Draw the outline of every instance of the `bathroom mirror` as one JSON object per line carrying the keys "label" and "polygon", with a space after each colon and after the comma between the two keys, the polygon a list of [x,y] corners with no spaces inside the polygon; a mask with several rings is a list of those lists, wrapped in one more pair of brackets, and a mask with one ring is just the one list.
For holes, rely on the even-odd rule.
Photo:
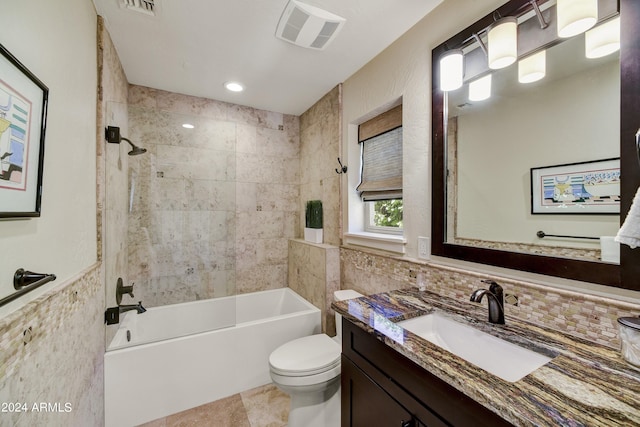
{"label": "bathroom mirror", "polygon": [[[635,24],[640,13],[640,4],[625,0],[618,2],[621,21],[622,48],[618,54],[585,63],[576,50],[584,57],[584,34],[565,40],[555,38],[554,1],[537,1],[554,37],[547,40],[540,30],[528,33],[525,26],[519,29],[518,43],[531,51],[547,48],[547,79],[525,85],[517,83],[517,63],[492,73],[492,92],[497,94],[506,81],[516,81],[504,94],[479,102],[468,101],[466,87],[445,93],[440,90],[440,57],[447,50],[463,47],[465,55],[465,81],[488,73],[473,63],[475,55],[485,55],[474,40],[498,17],[529,15],[528,25],[538,25],[532,1],[512,0],[433,50],[432,96],[433,130],[432,253],[436,255],[577,280],[639,290],[640,252],[622,245],[619,265],[614,262],[601,262],[599,250],[590,254],[588,248],[599,247],[585,239],[553,238],[541,242],[535,231],[544,230],[549,234],[595,237],[614,234],[627,213],[640,180],[640,168],[635,150],[635,133],[640,124],[639,91],[640,33]],[[600,160],[620,156],[621,183],[620,192],[620,215],[532,215],[530,169],[584,161]],[[529,111],[521,122],[512,112],[514,104],[522,103],[522,92],[533,93],[539,110]],[[600,9],[615,8],[599,15],[603,19],[616,14],[617,2],[599,1]],[[493,189],[484,195],[475,186],[484,181],[483,176],[493,176]],[[595,100],[591,119],[581,110],[585,95]],[[561,153],[544,143],[555,139],[567,142]],[[469,128],[470,120],[462,116],[476,114],[484,127]],[[563,67],[562,76],[557,76],[559,58],[575,58]],[[598,142],[588,144],[587,139],[592,134],[597,135]],[[514,159],[519,153],[526,153],[519,161]],[[557,86],[543,89],[555,80]],[[502,148],[499,141],[508,141]]]}

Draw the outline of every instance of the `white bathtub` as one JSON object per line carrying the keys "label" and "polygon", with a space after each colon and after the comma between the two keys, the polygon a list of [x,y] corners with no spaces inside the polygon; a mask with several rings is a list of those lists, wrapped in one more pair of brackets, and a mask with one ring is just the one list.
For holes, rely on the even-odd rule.
{"label": "white bathtub", "polygon": [[[147,309],[147,313],[128,312],[104,355],[105,389],[105,426],[133,426],[266,384],[270,383],[268,357],[275,348],[290,340],[320,332],[320,311],[289,288],[273,290]],[[131,341],[127,342],[127,329],[130,333]]]}

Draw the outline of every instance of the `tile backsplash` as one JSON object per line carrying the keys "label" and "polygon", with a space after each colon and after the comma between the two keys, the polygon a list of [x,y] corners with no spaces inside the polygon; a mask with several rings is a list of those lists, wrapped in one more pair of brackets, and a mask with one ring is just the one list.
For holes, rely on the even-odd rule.
{"label": "tile backsplash", "polygon": [[617,318],[624,316],[638,316],[640,312],[640,305],[537,284],[467,271],[462,269],[438,265],[427,262],[416,262],[389,255],[347,247],[342,247],[340,252],[342,289],[353,289],[366,294],[384,292],[416,285],[415,275],[421,271],[428,290],[444,296],[467,301],[474,290],[485,286],[480,280],[492,278],[502,285],[506,294],[517,295],[518,305],[505,305],[506,316],[511,316],[614,348],[619,348]]}

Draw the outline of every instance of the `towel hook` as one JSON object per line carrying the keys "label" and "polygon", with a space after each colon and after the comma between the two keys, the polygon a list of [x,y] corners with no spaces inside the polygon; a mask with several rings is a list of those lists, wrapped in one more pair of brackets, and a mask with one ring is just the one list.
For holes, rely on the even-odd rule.
{"label": "towel hook", "polygon": [[[336,168],[335,170],[337,174],[342,174],[347,172],[347,166],[343,166],[341,162],[341,160],[338,156],[337,160],[340,166],[340,169]],[[639,131],[640,133],[640,130]]]}

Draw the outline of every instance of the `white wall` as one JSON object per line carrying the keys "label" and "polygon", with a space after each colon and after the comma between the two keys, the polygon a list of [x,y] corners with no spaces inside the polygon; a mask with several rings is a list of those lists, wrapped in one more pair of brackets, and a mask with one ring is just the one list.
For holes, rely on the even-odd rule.
{"label": "white wall", "polygon": [[431,136],[431,50],[441,43],[502,4],[504,0],[488,0],[471,2],[463,0],[446,0],[388,48],[343,83],[343,157],[349,160],[348,183],[343,179],[343,205],[345,209],[343,218],[345,231],[359,231],[350,226],[356,223],[362,215],[359,198],[355,189],[359,181],[359,147],[357,143],[357,124],[370,117],[371,113],[402,98],[403,108],[403,217],[404,235],[407,241],[406,255],[417,258],[417,237],[430,235],[430,162],[429,151]]}
{"label": "white wall", "polygon": [[92,2],[85,0],[69,0],[47,1],[22,0],[3,2],[0,17],[0,42],[49,88],[49,103],[45,145],[45,158],[41,217],[28,220],[0,221],[0,296],[5,296],[13,291],[12,277],[16,269],[21,267],[35,271],[56,274],[58,279],[0,309],[0,314],[12,311],[93,264],[97,257],[96,201],[96,87],[97,83],[96,34],[96,13]]}

